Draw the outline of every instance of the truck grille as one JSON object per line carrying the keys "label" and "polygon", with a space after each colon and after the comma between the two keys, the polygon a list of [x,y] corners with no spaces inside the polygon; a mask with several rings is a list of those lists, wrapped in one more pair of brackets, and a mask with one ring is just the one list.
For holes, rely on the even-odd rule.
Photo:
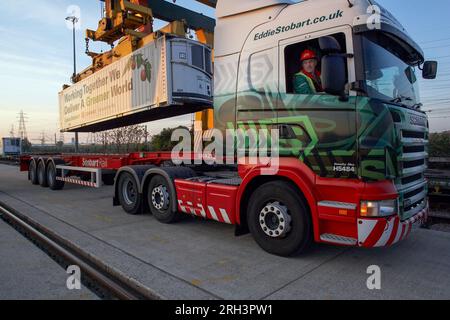
{"label": "truck grille", "polygon": [[421,211],[426,207],[427,203],[428,186],[425,177],[425,172],[427,168],[428,148],[428,130],[426,116],[419,112],[402,108],[395,108],[395,113],[401,113],[404,115],[400,117],[401,121],[395,121],[395,125],[398,136],[400,140],[401,147],[398,154],[399,176],[396,181],[396,185],[400,196],[400,216],[402,220],[406,220],[412,217]]}

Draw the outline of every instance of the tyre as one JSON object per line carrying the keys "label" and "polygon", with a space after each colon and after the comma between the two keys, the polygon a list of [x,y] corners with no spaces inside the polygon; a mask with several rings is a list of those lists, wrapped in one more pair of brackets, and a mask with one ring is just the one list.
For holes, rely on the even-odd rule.
{"label": "tyre", "polygon": [[138,184],[136,180],[132,174],[126,172],[121,174],[119,179],[118,186],[118,195],[119,201],[124,211],[130,214],[135,215],[140,213],[141,211],[142,195],[139,192]]}
{"label": "tyre", "polygon": [[44,161],[39,161],[37,169],[37,176],[39,185],[44,188],[47,188],[48,186],[47,178],[46,173],[46,167]]}
{"label": "tyre", "polygon": [[160,222],[168,224],[173,223],[179,220],[181,216],[179,212],[174,212],[172,203],[174,195],[171,194],[170,187],[166,179],[160,175],[155,175],[150,181],[147,193],[147,201],[151,212],[155,217]]}
{"label": "tyre", "polygon": [[304,251],[310,244],[312,240],[312,225],[309,212],[304,199],[299,195],[297,190],[288,183],[281,181],[276,181],[267,183],[259,187],[250,197],[247,214],[248,225],[251,233],[255,240],[261,248],[270,253],[281,256],[290,256]]}
{"label": "tyre", "polygon": [[30,182],[34,185],[39,185],[38,177],[37,176],[37,172],[36,163],[35,161],[31,161],[29,165],[29,178]]}
{"label": "tyre", "polygon": [[56,179],[57,175],[58,174],[60,170],[57,170],[55,164],[52,162],[50,162],[47,167],[47,183],[50,189],[53,190],[59,190],[63,189],[65,184],[64,181],[60,181]]}

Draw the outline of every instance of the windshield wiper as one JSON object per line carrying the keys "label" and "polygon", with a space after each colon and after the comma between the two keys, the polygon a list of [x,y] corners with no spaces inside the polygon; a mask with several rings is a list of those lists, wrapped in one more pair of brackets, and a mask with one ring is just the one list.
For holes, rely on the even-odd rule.
{"label": "windshield wiper", "polygon": [[412,101],[413,99],[409,97],[404,96],[400,96],[396,98],[390,101],[390,102],[395,103],[402,103],[404,101]]}
{"label": "windshield wiper", "polygon": [[420,110],[423,106],[423,104],[422,103],[418,103],[412,106],[412,108],[416,110]]}
{"label": "windshield wiper", "polygon": [[409,97],[401,96],[398,97],[390,101],[391,103],[395,103],[400,104],[404,107],[409,108],[416,110],[420,110],[423,106],[423,104],[421,103],[416,103],[413,105],[412,106],[404,104],[403,101],[413,101],[413,99]]}

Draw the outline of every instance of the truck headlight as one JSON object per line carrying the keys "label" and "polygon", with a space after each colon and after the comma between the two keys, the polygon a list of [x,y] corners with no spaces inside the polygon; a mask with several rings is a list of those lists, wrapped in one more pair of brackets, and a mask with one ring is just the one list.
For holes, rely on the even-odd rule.
{"label": "truck headlight", "polygon": [[360,209],[360,215],[364,217],[386,217],[391,216],[398,213],[398,201],[396,198],[395,200],[373,201],[362,201]]}

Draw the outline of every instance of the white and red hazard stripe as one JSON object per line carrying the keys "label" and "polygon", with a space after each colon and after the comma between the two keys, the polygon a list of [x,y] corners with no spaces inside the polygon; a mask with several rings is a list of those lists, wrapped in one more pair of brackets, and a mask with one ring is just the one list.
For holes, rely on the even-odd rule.
{"label": "white and red hazard stripe", "polygon": [[56,177],[56,180],[61,181],[63,181],[69,183],[76,184],[89,187],[97,187],[97,184],[93,182],[80,180],[81,179],[72,178],[68,178]]}
{"label": "white and red hazard stripe", "polygon": [[428,206],[425,209],[409,220],[401,222],[398,216],[393,217],[386,219],[358,219],[358,245],[361,247],[366,247],[368,248],[390,246],[405,239],[411,232],[413,224],[419,221],[426,221],[428,214]]}
{"label": "white and red hazard stripe", "polygon": [[190,214],[207,219],[211,219],[220,222],[229,224],[233,224],[229,214],[225,209],[221,208],[214,208],[213,206],[209,206],[205,209],[202,204],[194,204],[191,202],[186,202],[186,205],[182,200],[178,200],[179,210],[184,213]]}

